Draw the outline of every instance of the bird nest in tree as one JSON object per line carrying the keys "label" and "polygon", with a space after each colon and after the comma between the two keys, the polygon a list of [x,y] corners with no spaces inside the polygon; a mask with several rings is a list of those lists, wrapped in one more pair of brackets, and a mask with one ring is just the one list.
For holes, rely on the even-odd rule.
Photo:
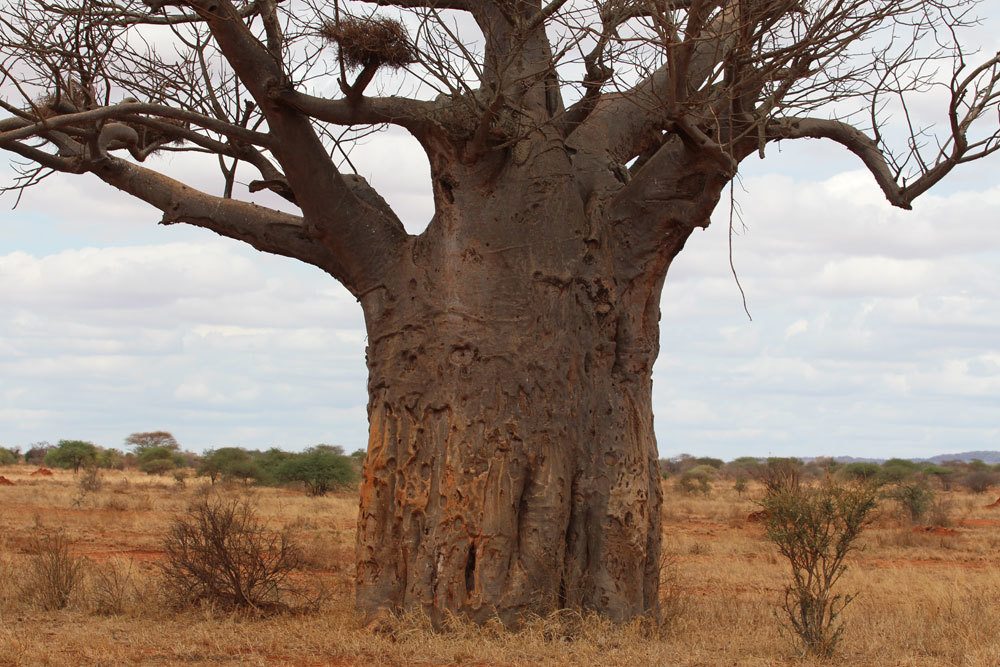
{"label": "bird nest in tree", "polygon": [[55,91],[47,93],[36,100],[34,104],[36,115],[40,118],[49,118],[60,114],[81,111],[94,106],[94,99],[80,85],[71,80],[68,85],[58,85]]}
{"label": "bird nest in tree", "polygon": [[400,21],[388,18],[365,18],[345,17],[336,22],[328,20],[320,29],[320,33],[324,38],[337,45],[341,56],[348,67],[386,66],[397,69],[415,61],[415,55],[405,28]]}

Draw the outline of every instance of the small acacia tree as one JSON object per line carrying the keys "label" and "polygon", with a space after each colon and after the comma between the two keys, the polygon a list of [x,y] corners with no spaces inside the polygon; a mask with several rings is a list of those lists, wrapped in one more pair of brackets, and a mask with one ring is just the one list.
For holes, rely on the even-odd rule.
{"label": "small acacia tree", "polygon": [[279,465],[277,472],[279,479],[288,482],[297,482],[304,485],[309,495],[320,496],[336,488],[344,486],[356,480],[356,471],[350,458],[343,454],[342,450],[321,445],[311,448],[300,454],[290,456]]}
{"label": "small acacia tree", "polygon": [[208,476],[213,484],[219,479],[240,479],[245,482],[251,479],[259,478],[261,473],[250,453],[242,448],[234,447],[224,447],[207,451],[201,459],[198,466],[198,474]]}
{"label": "small acacia tree", "polygon": [[98,450],[95,444],[86,441],[72,440],[60,440],[56,446],[46,452],[44,459],[45,464],[54,467],[71,469],[75,472],[79,471],[82,466],[95,464],[98,456]]}
{"label": "small acacia tree", "polygon": [[21,454],[19,449],[0,447],[0,465],[11,465],[21,461]]}
{"label": "small acacia tree", "polygon": [[919,523],[933,507],[935,502],[935,493],[924,478],[899,482],[885,493],[886,497],[895,501],[899,506],[901,510],[912,523]]}
{"label": "small acacia tree", "polygon": [[796,483],[770,487],[761,502],[768,539],[774,543],[791,568],[792,581],[785,589],[783,607],[790,625],[809,654],[827,657],[832,654],[843,632],[843,624],[839,622],[840,613],[856,596],[834,592],[835,586],[847,568],[845,560],[849,553],[857,548],[857,539],[868,522],[877,502],[877,487],[871,484],[846,487],[828,481],[815,488]]}
{"label": "small acacia tree", "polygon": [[[0,10],[0,148],[22,160],[15,190],[39,183],[51,172],[90,175],[162,212],[161,224],[187,223],[320,267],[358,298],[366,321],[370,432],[357,534],[357,603],[366,614],[420,607],[439,620],[451,612],[482,620],[565,606],[589,608],[618,620],[656,611],[659,581],[662,494],[653,426],[651,372],[659,350],[660,295],[669,267],[695,229],[704,227],[742,162],[781,141],[823,138],[857,155],[891,204],[906,208],[958,166],[996,152],[1000,56],[971,59],[961,30],[975,21],[966,0],[378,0],[368,3],[345,0],[9,0]],[[428,157],[435,213],[421,233],[409,233],[400,217],[344,156],[351,141],[389,124],[410,133]],[[220,168],[219,196],[172,177],[156,153],[205,155]],[[942,108],[940,131],[934,136],[915,124],[890,125],[926,91]]]}
{"label": "small acacia tree", "polygon": [[177,452],[180,448],[179,444],[175,438],[171,433],[164,431],[155,431],[151,432],[138,432],[130,434],[125,440],[125,445],[131,448],[137,455],[144,450],[152,448],[165,448]]}
{"label": "small acacia tree", "polygon": [[180,452],[180,445],[171,433],[164,431],[131,433],[125,440],[126,446],[131,447],[135,457],[136,464],[140,470],[149,474],[164,474],[184,464],[184,459]]}

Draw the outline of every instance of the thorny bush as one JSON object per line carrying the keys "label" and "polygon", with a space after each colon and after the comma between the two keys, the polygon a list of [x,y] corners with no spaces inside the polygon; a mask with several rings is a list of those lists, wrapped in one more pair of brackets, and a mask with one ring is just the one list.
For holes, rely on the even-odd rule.
{"label": "thorny bush", "polygon": [[921,479],[897,484],[894,488],[890,489],[886,494],[889,499],[894,500],[912,523],[920,523],[934,506],[935,494],[925,480]]}
{"label": "thorny bush", "polygon": [[195,502],[185,513],[173,520],[164,543],[165,559],[161,566],[168,592],[178,604],[185,605],[205,603],[227,609],[269,613],[291,609],[291,599],[315,604],[319,598],[309,599],[306,591],[293,582],[292,575],[304,565],[302,549],[296,544],[288,530],[272,531],[260,520],[251,501],[244,499],[224,499],[205,497]]}
{"label": "thorny bush", "polygon": [[83,581],[85,574],[86,559],[71,554],[70,549],[71,543],[63,530],[45,532],[33,538],[29,548],[31,552],[24,592],[27,597],[31,598],[43,609],[48,611],[66,608]]}
{"label": "thorny bush", "polygon": [[845,607],[855,598],[854,594],[834,594],[833,589],[847,568],[845,561],[847,555],[857,547],[857,540],[876,506],[877,491],[875,486],[869,484],[846,487],[827,482],[817,487],[791,486],[769,489],[760,503],[765,514],[766,535],[790,565],[792,581],[784,590],[783,608],[792,629],[801,641],[806,652],[823,658],[832,655],[841,637],[844,625],[838,620]]}

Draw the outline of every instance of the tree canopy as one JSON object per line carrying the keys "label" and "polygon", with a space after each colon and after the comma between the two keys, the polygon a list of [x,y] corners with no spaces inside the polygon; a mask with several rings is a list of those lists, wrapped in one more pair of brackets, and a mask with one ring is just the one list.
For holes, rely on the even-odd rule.
{"label": "tree canopy", "polygon": [[[572,149],[579,169],[609,170],[618,180],[590,179],[593,196],[633,220],[637,243],[647,214],[638,202],[655,201],[680,147],[692,148],[717,169],[686,171],[727,183],[743,159],[782,139],[817,138],[837,142],[860,158],[891,203],[905,208],[956,166],[997,151],[998,58],[963,45],[963,28],[975,23],[975,3],[964,0],[730,1],[707,0],[516,3],[481,0],[386,0],[373,3],[312,0],[129,0],[112,4],[96,0],[13,0],[0,13],[2,108],[10,117],[0,122],[0,147],[25,160],[17,187],[32,185],[52,171],[89,173],[163,211],[163,224],[185,222],[317,265],[358,293],[372,286],[387,261],[401,251],[407,237],[397,216],[363,178],[351,174],[350,142],[387,123],[404,127],[422,144],[431,162],[436,195],[447,199],[449,186],[437,158],[487,162],[498,154],[524,161],[536,134],[548,127]],[[220,198],[157,172],[166,165],[149,157],[178,150],[217,156],[221,172]],[[912,107],[926,102],[941,104],[938,127],[924,125]],[[657,244],[666,230],[649,219]],[[687,224],[706,224],[703,210]]]}
{"label": "tree canopy", "polygon": [[244,481],[261,478],[261,470],[250,452],[244,449],[236,447],[224,447],[207,451],[201,459],[198,468],[198,473],[209,477],[213,485],[219,478],[232,479],[239,479]]}
{"label": "tree canopy", "polygon": [[277,472],[279,479],[288,482],[298,482],[304,485],[309,495],[320,496],[354,481],[357,475],[350,458],[344,455],[340,448],[320,445],[309,449],[302,453],[289,457],[279,465]]}
{"label": "tree canopy", "polygon": [[47,451],[44,460],[45,464],[55,467],[72,469],[77,472],[83,466],[96,464],[98,452],[97,446],[90,442],[77,440],[60,440],[55,447]]}
{"label": "tree canopy", "polygon": [[143,450],[151,448],[164,448],[175,451],[179,450],[180,445],[171,433],[164,431],[153,431],[151,432],[138,432],[130,434],[125,440],[126,446],[131,447],[138,456]]}

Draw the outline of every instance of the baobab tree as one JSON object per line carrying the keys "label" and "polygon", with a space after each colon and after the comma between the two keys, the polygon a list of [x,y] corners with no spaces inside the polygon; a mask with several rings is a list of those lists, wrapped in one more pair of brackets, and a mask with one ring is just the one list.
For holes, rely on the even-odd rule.
{"label": "baobab tree", "polygon": [[[33,186],[51,172],[91,175],[163,212],[161,224],[186,223],[315,265],[346,286],[361,304],[366,320],[370,436],[361,491],[357,539],[357,605],[370,617],[404,609],[515,621],[526,612],[572,606],[624,620],[657,609],[662,503],[651,403],[651,370],[657,354],[661,290],[669,267],[694,229],[705,227],[742,161],[780,141],[813,138],[835,142],[858,157],[892,205],[905,208],[959,165],[996,152],[1000,58],[962,48],[962,29],[973,23],[973,5],[961,0],[612,0],[373,0],[371,4],[315,0],[12,0],[0,16],[4,121],[0,121],[0,145],[21,165],[15,189]],[[410,234],[384,199],[350,167],[350,142],[389,124],[403,128],[419,142],[430,165],[435,214],[421,234]],[[221,182],[215,195],[176,178],[156,155],[181,151],[207,155],[220,164]],[[941,106],[942,124],[926,129],[911,112],[913,95],[923,95]]]}

